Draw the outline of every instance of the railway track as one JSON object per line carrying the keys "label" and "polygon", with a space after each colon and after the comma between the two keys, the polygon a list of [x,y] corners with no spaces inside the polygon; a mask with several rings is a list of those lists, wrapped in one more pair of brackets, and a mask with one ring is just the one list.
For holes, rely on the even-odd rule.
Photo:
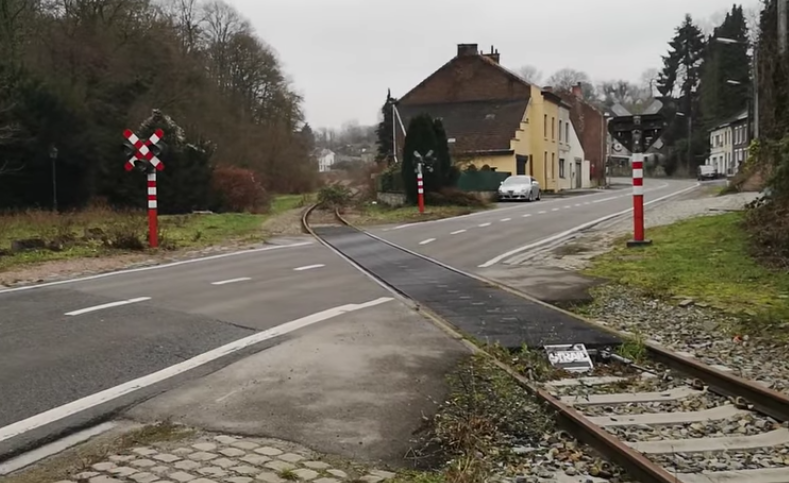
{"label": "railway track", "polygon": [[[732,375],[727,368],[708,366],[686,354],[675,353],[650,342],[638,343],[648,362],[637,365],[616,353],[618,343],[632,344],[630,336],[588,323],[591,329],[609,334],[591,351],[600,362],[593,372],[580,377],[558,371],[537,381],[526,378],[508,363],[494,358],[496,364],[518,380],[525,389],[554,410],[560,423],[568,432],[623,468],[632,480],[644,483],[789,483],[789,396]],[[479,297],[478,284],[520,297],[528,314],[549,310],[569,316],[567,312],[546,306],[508,288],[457,270],[353,228],[337,212],[332,223],[310,226],[314,206],[306,210],[302,220],[305,230],[361,270],[414,305],[457,339],[462,340],[474,350],[487,354],[484,341],[463,330],[464,313],[445,310],[443,299],[421,295],[431,287],[417,287],[410,277],[397,277],[393,271],[429,273],[423,284],[434,283],[433,290],[453,289],[452,298],[459,305]],[[512,311],[506,310],[493,317],[503,321]],[[593,481],[562,476],[558,481]],[[466,280],[467,284],[452,280],[445,272]]]}

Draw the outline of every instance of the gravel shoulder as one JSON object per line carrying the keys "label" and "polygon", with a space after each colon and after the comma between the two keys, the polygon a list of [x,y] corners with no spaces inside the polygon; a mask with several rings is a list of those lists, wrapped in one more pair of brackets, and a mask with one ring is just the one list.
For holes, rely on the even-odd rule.
{"label": "gravel shoulder", "polygon": [[[607,283],[592,289],[593,303],[572,309],[586,317],[615,329],[645,336],[673,350],[685,352],[708,364],[725,366],[742,377],[759,381],[776,390],[789,393],[789,346],[775,334],[789,334],[785,320],[770,320],[749,309],[718,304],[718,300],[738,300],[744,303],[762,301],[765,293],[774,288],[746,278],[742,282],[723,284],[718,280],[695,280],[701,288],[713,294],[712,302],[685,294],[671,294],[652,285],[641,285],[639,277],[631,277],[628,283]],[[614,264],[601,270],[595,264],[613,262],[609,254],[624,241],[624,237],[630,233],[632,219],[623,219],[597,228],[581,235],[563,245],[541,253],[524,262],[525,266],[568,270],[585,274],[616,271],[621,265]],[[741,211],[744,205],[757,197],[757,193],[743,193],[721,196],[697,193],[696,197],[667,202],[647,211],[645,221],[648,237],[650,228],[669,225],[685,220],[721,215],[730,216],[732,211]],[[711,250],[708,257],[676,261],[690,271],[702,272],[700,263],[716,264],[716,256],[724,260],[724,255]],[[642,269],[643,280],[648,280],[650,275],[639,263],[639,251],[629,251],[620,256],[632,258],[633,265],[627,268],[636,273]],[[680,283],[684,273],[675,272],[667,280],[667,288]],[[779,289],[773,302],[784,304],[782,295]],[[740,287],[740,293],[725,297],[725,290],[736,291]],[[671,257],[670,250],[662,256]]]}

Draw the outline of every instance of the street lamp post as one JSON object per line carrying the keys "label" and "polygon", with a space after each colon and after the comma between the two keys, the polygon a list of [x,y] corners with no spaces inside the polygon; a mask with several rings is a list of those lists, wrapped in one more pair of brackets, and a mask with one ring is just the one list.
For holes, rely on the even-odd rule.
{"label": "street lamp post", "polygon": [[610,113],[606,112],[604,114],[604,124],[605,126],[603,134],[603,159],[605,172],[604,175],[606,183],[606,188],[610,188],[611,183],[610,166],[610,146],[608,129],[611,118]]}
{"label": "street lamp post", "polygon": [[687,148],[686,159],[686,170],[690,176],[690,164],[692,153],[692,145],[691,141],[692,127],[692,116],[686,113],[682,112],[677,112],[676,115],[682,117],[687,117],[688,144]]}
{"label": "street lamp post", "polygon": [[53,211],[56,212],[58,211],[57,193],[57,180],[56,163],[58,155],[58,149],[53,145],[49,151],[49,156],[51,160],[52,183],[53,195]]}

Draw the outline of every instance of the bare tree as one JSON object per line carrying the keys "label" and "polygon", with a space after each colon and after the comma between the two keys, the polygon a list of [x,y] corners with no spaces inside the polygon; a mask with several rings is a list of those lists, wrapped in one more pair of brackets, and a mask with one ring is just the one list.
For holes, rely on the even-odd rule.
{"label": "bare tree", "polygon": [[751,45],[755,45],[758,42],[761,7],[754,5],[744,9],[744,13],[747,27],[748,27],[748,38]]}
{"label": "bare tree", "polygon": [[527,82],[537,85],[539,85],[543,77],[543,73],[533,65],[524,65],[516,70],[516,73]]}
{"label": "bare tree", "polygon": [[641,86],[644,90],[648,92],[650,96],[654,96],[656,85],[659,75],[658,69],[654,68],[648,68],[642,73],[641,78]]}
{"label": "bare tree", "polygon": [[591,84],[590,78],[586,73],[570,68],[564,68],[559,70],[547,79],[546,84],[558,89],[571,90],[573,86],[577,85],[578,83]]}

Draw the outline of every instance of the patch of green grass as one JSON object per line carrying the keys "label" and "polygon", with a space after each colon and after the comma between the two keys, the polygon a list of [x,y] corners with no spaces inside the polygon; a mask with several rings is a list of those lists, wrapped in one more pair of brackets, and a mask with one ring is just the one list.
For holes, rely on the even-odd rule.
{"label": "patch of green grass", "polygon": [[361,225],[371,225],[403,223],[434,220],[464,215],[484,210],[485,208],[479,208],[460,206],[426,206],[424,213],[419,213],[418,208],[413,206],[393,208],[378,204],[366,204],[356,208],[348,213],[353,220],[354,224]]}
{"label": "patch of green grass", "polygon": [[[127,252],[140,252],[148,247],[148,221],[145,211],[117,211],[106,208],[93,208],[82,211],[56,214],[48,211],[29,211],[14,213],[0,214],[0,271],[16,267],[57,260],[98,257]],[[305,206],[314,199],[314,195],[284,195],[273,198],[270,212],[266,214],[233,213],[213,214],[159,215],[160,247],[164,249],[201,248],[229,241],[258,242],[266,239],[261,227],[264,221],[287,211]],[[38,239],[46,246],[24,251],[11,251],[14,242],[28,239]]]}
{"label": "patch of green grass", "polygon": [[278,195],[272,200],[270,214],[272,215],[276,215],[290,210],[304,207],[311,203],[315,203],[316,197],[314,193],[307,193],[309,194],[285,195]]}
{"label": "patch of green grass", "polygon": [[606,278],[620,284],[633,286],[656,298],[688,297],[728,312],[741,313],[770,325],[789,318],[789,273],[773,271],[759,264],[749,253],[748,235],[742,227],[742,213],[728,213],[721,215],[695,218],[650,230],[648,235],[653,241],[653,245],[636,249],[624,248],[625,240],[620,240],[615,250],[594,259],[586,274]]}
{"label": "patch of green grass", "polygon": [[297,474],[292,470],[287,469],[279,472],[279,477],[285,480],[290,481],[295,481],[299,479]]}

